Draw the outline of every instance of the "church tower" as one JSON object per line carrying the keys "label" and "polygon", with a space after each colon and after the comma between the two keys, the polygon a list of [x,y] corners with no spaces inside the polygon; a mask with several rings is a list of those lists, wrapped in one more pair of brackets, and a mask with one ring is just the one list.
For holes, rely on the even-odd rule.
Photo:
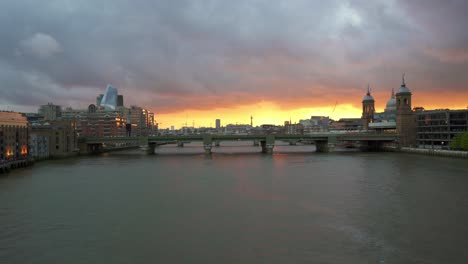
{"label": "church tower", "polygon": [[405,81],[404,74],[403,74],[401,87],[398,90],[396,97],[396,129],[400,136],[400,145],[404,147],[412,146],[416,143],[415,118],[412,109],[411,104],[411,100],[412,94],[406,86]]}
{"label": "church tower", "polygon": [[364,97],[362,103],[363,108],[362,112],[362,116],[361,118],[363,123],[363,127],[366,131],[369,127],[369,123],[373,123],[374,119],[375,107],[375,102],[373,97],[371,96],[369,84],[368,86],[367,93]]}

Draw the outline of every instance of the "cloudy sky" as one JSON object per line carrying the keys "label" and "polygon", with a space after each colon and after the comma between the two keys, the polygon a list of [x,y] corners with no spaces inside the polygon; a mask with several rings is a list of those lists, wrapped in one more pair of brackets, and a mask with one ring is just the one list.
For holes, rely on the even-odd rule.
{"label": "cloudy sky", "polygon": [[468,18],[468,1],[414,0],[410,1],[384,0],[367,1],[319,0],[137,0],[8,0],[1,3],[0,14],[0,107],[21,111],[34,110],[40,105],[48,102],[80,108],[95,102],[95,97],[104,91],[107,84],[113,84],[125,98],[125,105],[135,104],[152,109],[163,127],[196,122],[195,126],[213,124],[216,117],[228,122],[248,123],[252,114],[257,122],[280,123],[291,118],[295,121],[315,115],[329,115],[336,118],[345,116],[356,117],[360,115],[362,98],[369,82],[376,101],[377,110],[383,110],[393,88],[397,89],[401,82],[401,74],[405,72],[408,87],[413,91],[413,106],[423,106],[427,109],[442,108],[466,108],[468,104]]}

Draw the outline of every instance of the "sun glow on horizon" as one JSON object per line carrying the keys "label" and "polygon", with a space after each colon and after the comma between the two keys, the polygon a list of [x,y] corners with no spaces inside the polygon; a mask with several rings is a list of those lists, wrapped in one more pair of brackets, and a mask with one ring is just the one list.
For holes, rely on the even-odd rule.
{"label": "sun glow on horizon", "polygon": [[264,124],[284,125],[284,121],[290,121],[297,124],[302,119],[309,119],[313,116],[328,116],[333,119],[337,120],[341,118],[359,118],[361,115],[361,109],[349,104],[343,104],[334,106],[314,107],[301,107],[293,109],[282,109],[277,103],[263,101],[258,103],[250,105],[239,106],[231,108],[218,108],[210,110],[192,110],[188,109],[180,112],[157,115],[157,121],[160,129],[169,128],[173,126],[177,129],[184,126],[195,127],[215,127],[215,119],[221,119],[221,127],[230,124],[250,124],[250,117],[253,116],[253,125],[258,126]]}

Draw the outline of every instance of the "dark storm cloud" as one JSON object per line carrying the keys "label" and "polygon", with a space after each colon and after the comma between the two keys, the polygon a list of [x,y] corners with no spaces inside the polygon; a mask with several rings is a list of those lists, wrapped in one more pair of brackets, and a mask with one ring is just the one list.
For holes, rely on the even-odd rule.
{"label": "dark storm cloud", "polygon": [[207,108],[268,100],[279,102],[286,107],[296,104],[303,104],[307,97],[312,105],[335,103],[336,98],[353,96],[360,98],[368,81],[378,90],[387,91],[399,85],[399,74],[407,71],[412,87],[429,92],[439,90],[442,86],[466,92],[468,52],[468,33],[463,28],[468,22],[463,13],[468,7],[464,1],[451,1],[443,5],[438,1],[358,1],[311,1],[305,0],[285,1],[250,0],[228,1],[203,0],[157,1],[92,0],[74,1],[24,1],[3,2],[0,11],[0,79],[0,104],[37,105],[52,101],[63,105],[83,106],[94,101],[95,96],[103,91],[107,83],[113,83],[126,98],[126,102],[144,105],[165,112],[185,108]]}

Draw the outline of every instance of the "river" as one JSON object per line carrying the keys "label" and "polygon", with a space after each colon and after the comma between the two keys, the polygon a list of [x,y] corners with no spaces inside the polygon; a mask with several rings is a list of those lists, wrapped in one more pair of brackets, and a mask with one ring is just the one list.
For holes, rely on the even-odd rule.
{"label": "river", "polygon": [[157,149],[158,155],[145,155],[135,150],[36,163],[33,167],[16,170],[7,175],[0,176],[0,263],[231,263],[468,263],[468,160],[398,153],[368,153],[348,151],[329,153],[310,153],[312,146],[277,146],[273,155],[255,154],[261,149],[235,144],[214,148],[211,156],[204,156],[202,146],[166,147]]}

